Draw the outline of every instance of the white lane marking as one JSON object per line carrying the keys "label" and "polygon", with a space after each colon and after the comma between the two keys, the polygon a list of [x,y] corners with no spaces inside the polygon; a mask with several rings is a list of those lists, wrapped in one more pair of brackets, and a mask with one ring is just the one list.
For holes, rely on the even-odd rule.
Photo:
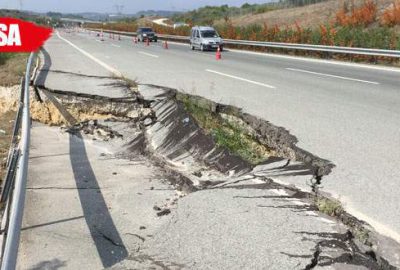
{"label": "white lane marking", "polygon": [[159,56],[152,54],[141,51],[140,51],[137,53],[148,56],[155,58],[159,58]]}
{"label": "white lane marking", "polygon": [[[357,209],[351,206],[352,202],[347,198],[334,193],[332,193],[332,197],[342,202],[342,204],[345,208],[346,212],[354,216],[360,220],[364,221],[371,225],[376,231],[386,236],[391,238],[400,243],[400,233],[394,229],[387,225],[380,222],[373,218],[368,216],[369,215],[364,214]],[[275,178],[271,178],[274,182],[284,186],[292,186],[292,183],[286,182]],[[304,188],[296,185],[299,190],[309,194],[309,189]]]}
{"label": "white lane marking", "polygon": [[242,81],[250,83],[261,86],[273,89],[277,89],[275,88],[277,87],[273,86],[259,82],[254,81],[239,77],[232,75],[227,74],[212,70],[208,69],[206,69],[206,71],[212,73],[227,77]]}
{"label": "white lane marking", "polygon": [[118,47],[116,48],[121,48],[121,46],[117,45],[112,43],[111,46]]}
{"label": "white lane marking", "polygon": [[328,77],[340,79],[345,80],[353,81],[371,84],[378,85],[381,83],[369,81],[352,78],[339,76],[335,75],[328,74],[316,72],[314,72],[306,70],[290,68],[285,68],[288,70],[297,72],[306,73],[314,75]]}
{"label": "white lane marking", "polygon": [[[309,58],[298,56],[292,56],[279,54],[265,53],[248,51],[244,50],[240,50],[227,48],[226,52],[231,52],[236,53],[252,55],[267,57],[276,58],[281,58],[299,61],[308,62],[320,63],[324,64],[344,66],[376,70],[400,73],[400,68],[391,67],[383,66],[377,66],[364,64],[360,64],[347,62],[342,62],[335,60],[329,60]],[[176,45],[185,46],[189,47],[190,44],[178,42],[168,41],[168,43]]]}
{"label": "white lane marking", "polygon": [[400,73],[400,68],[381,66],[377,66],[364,64],[360,64],[347,62],[342,62],[334,60],[328,60],[308,58],[303,57],[299,56],[291,56],[279,54],[266,53],[246,51],[247,50],[228,49],[229,53],[230,52],[253,55],[268,57],[277,58],[281,58],[300,61],[306,62],[310,62],[326,64],[343,66],[360,68],[376,70]]}
{"label": "white lane marking", "polygon": [[62,37],[61,36],[58,31],[56,33],[59,38],[65,42],[70,45],[77,50],[95,62],[109,71],[118,77],[123,77],[122,73],[110,66],[103,62],[87,52],[77,46],[68,40]]}

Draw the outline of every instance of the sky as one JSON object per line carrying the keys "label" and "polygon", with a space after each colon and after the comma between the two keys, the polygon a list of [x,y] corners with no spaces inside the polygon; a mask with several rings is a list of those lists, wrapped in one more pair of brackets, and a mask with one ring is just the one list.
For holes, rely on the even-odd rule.
{"label": "sky", "polygon": [[66,13],[91,12],[116,13],[115,5],[124,5],[123,13],[135,13],[142,10],[160,10],[185,11],[208,5],[222,5],[227,4],[231,6],[239,6],[245,3],[265,3],[270,0],[0,0],[0,8],[13,9],[20,9],[21,3],[22,1],[22,9],[27,10],[41,12],[53,11]]}

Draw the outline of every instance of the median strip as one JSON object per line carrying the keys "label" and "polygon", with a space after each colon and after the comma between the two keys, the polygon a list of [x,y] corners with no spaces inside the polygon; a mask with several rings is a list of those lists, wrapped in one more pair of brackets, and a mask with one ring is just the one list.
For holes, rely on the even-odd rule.
{"label": "median strip", "polygon": [[276,89],[276,87],[263,83],[239,77],[232,75],[227,74],[212,70],[208,69],[206,69],[206,71],[212,73],[227,77],[242,81],[257,85],[272,89]]}
{"label": "median strip", "polygon": [[328,77],[340,79],[345,80],[353,81],[371,84],[378,85],[381,83],[369,81],[352,78],[339,76],[335,75],[328,74],[315,72],[304,70],[300,69],[286,68],[288,70],[298,72],[311,74],[315,75]]}

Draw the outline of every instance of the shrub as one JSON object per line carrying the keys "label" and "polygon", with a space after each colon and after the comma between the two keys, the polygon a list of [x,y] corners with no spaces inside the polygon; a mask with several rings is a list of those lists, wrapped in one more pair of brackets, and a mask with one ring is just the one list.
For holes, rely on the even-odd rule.
{"label": "shrub", "polygon": [[392,7],[386,9],[383,13],[381,19],[381,24],[385,26],[389,26],[400,25],[400,1],[396,1],[398,2],[394,2]]}
{"label": "shrub", "polygon": [[352,12],[347,12],[347,7],[344,7],[337,12],[336,17],[336,23],[341,26],[367,26],[372,23],[376,20],[377,9],[377,5],[371,0],[366,0],[363,5],[357,8],[353,8]]}
{"label": "shrub", "polygon": [[12,57],[14,55],[10,53],[0,53],[0,65],[2,65],[6,63],[8,59]]}

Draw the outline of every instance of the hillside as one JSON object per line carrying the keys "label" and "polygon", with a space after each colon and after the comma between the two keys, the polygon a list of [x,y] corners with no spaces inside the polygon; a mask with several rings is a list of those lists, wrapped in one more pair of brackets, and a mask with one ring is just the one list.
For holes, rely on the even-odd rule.
{"label": "hillside", "polygon": [[[326,23],[334,20],[339,9],[341,9],[347,2],[349,10],[353,1],[356,6],[363,5],[364,0],[358,0],[350,1],[346,0],[330,0],[325,2],[298,7],[274,10],[259,14],[247,14],[243,16],[239,16],[231,17],[231,20],[234,26],[245,26],[253,24],[265,24],[272,26],[276,25],[281,26],[294,26],[296,23],[303,28],[314,28]],[[384,10],[393,4],[394,0],[374,0],[377,4],[377,9],[378,17],[380,17]],[[219,24],[224,21],[221,20],[215,24]]]}
{"label": "hillside", "polygon": [[[235,16],[211,22],[224,39],[235,39],[310,44],[329,45],[400,50],[400,0],[347,0],[339,1],[330,0],[302,7],[286,8],[281,6],[277,9],[271,11],[258,14]],[[155,28],[156,33],[188,36],[190,32],[190,23],[185,27],[174,28],[146,21]],[[99,27],[124,31],[135,31],[139,21],[136,25],[128,24],[93,25],[94,29]],[[218,7],[207,7],[195,11],[203,13],[228,8],[225,6]],[[375,61],[373,58],[368,60]]]}

